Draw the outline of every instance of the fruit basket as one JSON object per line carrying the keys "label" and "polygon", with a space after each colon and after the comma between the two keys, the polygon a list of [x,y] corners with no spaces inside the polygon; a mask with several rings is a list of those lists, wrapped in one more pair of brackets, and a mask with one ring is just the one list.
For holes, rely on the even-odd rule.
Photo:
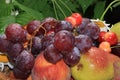
{"label": "fruit basket", "polygon": [[[104,21],[102,20],[103,16],[99,19],[92,19],[84,17],[79,13],[75,12],[77,13],[71,13],[71,15],[66,17],[65,18],[65,19],[60,20],[56,18],[50,17],[46,17],[44,18],[39,20],[35,18],[35,19],[31,20],[23,25],[18,22],[14,23],[7,24],[6,26],[3,34],[0,34],[0,79],[3,80],[89,80],[120,80],[120,43],[119,22],[114,25],[108,24]],[[41,16],[38,13],[33,10],[29,9],[15,1],[15,5],[16,5],[22,8],[21,9],[33,12],[37,15]],[[69,10],[69,8],[60,0],[63,5]],[[119,3],[119,0],[115,0],[110,5],[118,1]],[[56,2],[52,1],[57,4],[59,6]]]}

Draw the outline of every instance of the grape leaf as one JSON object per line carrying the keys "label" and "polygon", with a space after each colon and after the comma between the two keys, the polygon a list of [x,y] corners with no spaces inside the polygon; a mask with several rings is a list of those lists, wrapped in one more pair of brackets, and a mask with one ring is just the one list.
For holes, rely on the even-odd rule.
{"label": "grape leaf", "polygon": [[78,0],[78,1],[82,8],[83,12],[84,14],[86,10],[86,9],[96,1],[97,0]]}
{"label": "grape leaf", "polygon": [[5,17],[1,17],[0,20],[0,34],[4,33],[4,31],[8,24],[16,22],[15,21],[15,16],[7,16]]}
{"label": "grape leaf", "polygon": [[20,9],[28,13],[33,16],[37,19],[43,19],[43,15],[39,12],[30,8],[27,7],[21,4],[16,1],[14,1],[14,5],[18,6]]}
{"label": "grape leaf", "polygon": [[100,18],[102,14],[104,11],[104,9],[106,1],[99,1],[99,3],[96,3],[95,7],[94,8],[94,14],[93,18],[96,19],[96,18]]}
{"label": "grape leaf", "polygon": [[[37,19],[37,18],[30,14],[26,12],[24,12],[16,16],[16,22],[22,25],[25,25],[32,20]],[[39,20],[39,19],[38,18],[38,20]]]}
{"label": "grape leaf", "polygon": [[13,5],[14,4],[10,3],[9,4],[4,1],[6,0],[0,0],[0,17],[7,16],[11,15],[11,11],[13,7]]}

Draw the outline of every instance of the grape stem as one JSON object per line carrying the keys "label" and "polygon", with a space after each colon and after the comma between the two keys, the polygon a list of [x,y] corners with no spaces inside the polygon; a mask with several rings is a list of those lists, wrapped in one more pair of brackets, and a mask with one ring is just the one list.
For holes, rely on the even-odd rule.
{"label": "grape stem", "polygon": [[66,16],[66,15],[60,6],[56,1],[57,0],[54,0],[54,1],[60,10],[64,16],[65,18]]}
{"label": "grape stem", "polygon": [[120,46],[113,46],[110,48],[119,48]]}
{"label": "grape stem", "polygon": [[44,36],[46,36],[47,32],[47,30],[42,26],[44,23],[43,21],[43,23],[39,25],[39,27],[35,30],[31,36],[30,41],[30,51],[31,53],[32,44],[32,40],[39,30],[41,28],[45,31]]}
{"label": "grape stem", "polygon": [[100,20],[104,20],[103,19],[106,13],[109,9],[109,7],[110,9],[112,5],[117,2],[120,2],[120,0],[115,0],[111,2],[105,10],[100,18]]}

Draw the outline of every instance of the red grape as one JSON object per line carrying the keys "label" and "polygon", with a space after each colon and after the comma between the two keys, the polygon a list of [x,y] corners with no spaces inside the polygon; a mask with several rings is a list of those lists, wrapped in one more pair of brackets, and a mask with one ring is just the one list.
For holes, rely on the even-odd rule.
{"label": "red grape", "polygon": [[57,32],[54,38],[54,44],[57,49],[63,53],[69,52],[73,49],[74,45],[75,39],[72,33],[66,30],[62,30],[58,32]]}
{"label": "red grape", "polygon": [[20,53],[21,54],[17,56],[15,64],[16,62],[16,65],[15,66],[22,71],[27,72],[25,71],[31,70],[34,64],[34,56],[32,54],[25,50],[24,50]]}
{"label": "red grape", "polygon": [[13,23],[13,24],[8,25],[5,31],[5,32],[7,39],[13,42],[22,42],[26,41],[27,32],[23,29],[21,25],[17,23]]}
{"label": "red grape", "polygon": [[45,18],[42,22],[43,25],[42,25],[46,30],[48,32],[52,30],[54,30],[55,27],[58,22],[55,18],[50,17],[46,17],[48,18]]}
{"label": "red grape", "polygon": [[62,55],[54,46],[52,43],[51,45],[50,45],[45,49],[44,54],[45,59],[50,62],[54,64],[61,60],[63,56]]}
{"label": "red grape", "polygon": [[61,30],[65,30],[72,31],[73,29],[72,24],[65,20],[60,21],[58,24],[57,24],[55,28],[55,32],[57,32]]}
{"label": "red grape", "polygon": [[68,64],[70,66],[74,66],[75,65],[79,62],[80,58],[80,52],[78,48],[76,47],[74,47],[72,51],[65,55],[63,58],[66,64]]}
{"label": "red grape", "polygon": [[92,47],[93,43],[91,39],[91,38],[86,35],[85,35],[79,34],[81,35],[75,36],[75,45],[80,51],[82,53],[86,52]]}
{"label": "red grape", "polygon": [[29,34],[33,34],[36,29],[37,31],[37,29],[41,23],[39,20],[34,20],[30,22],[27,24],[27,30]]}
{"label": "red grape", "polygon": [[10,44],[10,41],[7,40],[1,37],[0,38],[0,52],[4,52],[3,53],[7,52],[8,45]]}
{"label": "red grape", "polygon": [[31,52],[34,56],[38,56],[36,55],[39,54],[42,49],[42,47],[41,38],[40,38],[36,36],[36,38],[35,36],[32,40],[32,45]]}

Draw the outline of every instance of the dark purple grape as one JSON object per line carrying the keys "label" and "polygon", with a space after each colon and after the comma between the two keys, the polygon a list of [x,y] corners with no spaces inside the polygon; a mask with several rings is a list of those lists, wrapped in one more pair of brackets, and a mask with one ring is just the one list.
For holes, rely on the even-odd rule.
{"label": "dark purple grape", "polygon": [[41,41],[42,45],[42,48],[43,50],[48,46],[53,43],[54,39],[54,36],[50,35],[46,36],[44,36]]}
{"label": "dark purple grape", "polygon": [[41,38],[37,37],[34,37],[32,40],[32,46],[31,53],[36,56],[37,55],[39,54],[42,49],[42,47]]}
{"label": "dark purple grape", "polygon": [[7,50],[7,54],[12,56],[12,53],[13,55],[21,52],[24,48],[25,47],[21,44],[23,43],[12,43],[10,44],[9,45]]}
{"label": "dark purple grape", "polygon": [[10,43],[11,42],[7,40],[2,37],[0,37],[0,52],[6,53],[7,51],[8,46]]}
{"label": "dark purple grape", "polygon": [[39,20],[34,20],[30,22],[27,24],[27,30],[29,34],[33,34],[35,31],[36,30],[37,30],[41,23]]}
{"label": "dark purple grape", "polygon": [[85,34],[89,36],[94,40],[95,40],[99,37],[100,29],[98,25],[93,22],[90,22],[86,27],[84,35]]}
{"label": "dark purple grape", "polygon": [[59,22],[55,27],[55,32],[57,32],[61,30],[65,30],[72,31],[73,29],[72,24],[67,21],[63,20]]}
{"label": "dark purple grape", "polygon": [[63,53],[69,52],[73,49],[74,45],[75,39],[72,33],[66,30],[62,30],[58,32],[57,32],[54,38],[54,45],[57,49]]}
{"label": "dark purple grape", "polygon": [[17,23],[13,23],[13,24],[8,25],[5,31],[5,32],[7,39],[13,42],[22,42],[26,41],[27,33],[22,27],[21,25]]}
{"label": "dark purple grape", "polygon": [[32,69],[34,64],[34,56],[32,54],[25,50],[24,50],[19,54],[21,55],[18,55],[16,59],[15,66],[20,70],[24,72],[28,71]]}
{"label": "dark purple grape", "polygon": [[65,55],[64,55],[63,59],[67,65],[72,66],[76,65],[79,61],[80,59],[80,52],[78,48],[76,47],[74,47],[72,51]]}
{"label": "dark purple grape", "polygon": [[46,30],[47,32],[53,30],[54,30],[55,27],[58,22],[55,18],[50,17],[46,17],[48,18],[45,18],[42,22],[43,25],[42,25]]}
{"label": "dark purple grape", "polygon": [[93,43],[91,39],[91,38],[86,35],[85,35],[79,34],[81,35],[75,36],[75,46],[79,49],[81,53],[87,52],[93,45]]}
{"label": "dark purple grape", "polygon": [[94,40],[95,40],[99,37],[100,29],[98,25],[88,19],[85,19],[84,21],[84,18],[82,24],[78,26],[80,27],[77,28],[77,32],[80,34],[84,34],[87,35],[93,39]]}
{"label": "dark purple grape", "polygon": [[44,54],[45,59],[50,62],[54,64],[61,60],[63,56],[62,55],[54,46],[52,43],[51,45],[50,45],[45,49]]}
{"label": "dark purple grape", "polygon": [[84,32],[85,26],[92,21],[89,20],[91,19],[85,18],[84,19],[83,17],[82,22],[76,29],[76,30],[79,34],[83,34]]}
{"label": "dark purple grape", "polygon": [[20,43],[10,43],[7,49],[7,55],[9,59],[9,60],[13,65],[15,62],[16,58],[21,52],[24,48],[22,44]]}
{"label": "dark purple grape", "polygon": [[29,76],[31,72],[32,71],[22,71],[16,67],[14,67],[13,70],[12,70],[14,75],[17,80],[27,80],[27,79]]}

